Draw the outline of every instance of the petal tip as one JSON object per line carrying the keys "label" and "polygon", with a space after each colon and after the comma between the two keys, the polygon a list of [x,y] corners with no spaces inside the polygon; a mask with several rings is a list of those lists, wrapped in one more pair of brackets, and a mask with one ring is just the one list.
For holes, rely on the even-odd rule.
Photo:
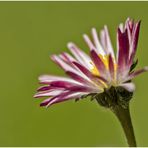
{"label": "petal tip", "polygon": [[68,42],[67,45],[68,49],[69,48],[73,47],[73,42]]}
{"label": "petal tip", "polygon": [[96,28],[94,27],[92,27],[91,31],[93,32],[97,32]]}
{"label": "petal tip", "polygon": [[145,66],[144,69],[146,71],[148,71],[148,66]]}

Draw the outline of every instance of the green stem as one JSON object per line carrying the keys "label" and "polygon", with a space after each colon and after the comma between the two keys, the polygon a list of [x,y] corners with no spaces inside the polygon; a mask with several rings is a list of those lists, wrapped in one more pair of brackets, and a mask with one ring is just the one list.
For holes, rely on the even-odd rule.
{"label": "green stem", "polygon": [[131,119],[129,108],[129,105],[126,109],[119,105],[116,105],[113,109],[112,107],[112,111],[113,111],[120,122],[124,131],[129,147],[136,147],[136,142],[134,134],[134,132]]}

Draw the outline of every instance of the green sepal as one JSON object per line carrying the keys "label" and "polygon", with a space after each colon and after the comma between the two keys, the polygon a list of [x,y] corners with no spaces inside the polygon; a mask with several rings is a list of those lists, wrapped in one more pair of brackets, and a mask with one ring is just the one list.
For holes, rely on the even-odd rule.
{"label": "green sepal", "polygon": [[134,61],[130,68],[130,72],[136,67],[138,63],[138,59],[135,61]]}

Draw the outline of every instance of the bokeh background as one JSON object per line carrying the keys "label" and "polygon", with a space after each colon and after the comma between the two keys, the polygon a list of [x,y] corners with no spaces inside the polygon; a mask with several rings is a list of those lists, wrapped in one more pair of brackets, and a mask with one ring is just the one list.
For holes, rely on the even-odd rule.
{"label": "bokeh background", "polygon": [[[99,30],[102,29],[103,25],[107,24],[109,28],[114,47],[116,50],[116,30],[119,23],[124,21],[128,16],[137,20],[140,19],[142,20],[137,56],[139,60],[138,68],[148,65],[148,2],[0,2],[0,146],[127,146],[121,127],[112,113],[99,106],[95,101],[91,102],[89,98],[80,101],[76,103],[73,101],[64,102],[53,106],[47,109],[38,106],[42,99],[34,99],[33,97],[39,84],[38,83],[38,76],[42,74],[47,74],[64,75],[64,72],[49,59],[49,56],[54,53],[59,53],[63,51],[68,51],[66,45],[68,41],[73,41],[86,51],[89,51],[82,38],[82,34],[86,33],[90,34],[91,27],[95,27]],[[131,102],[131,110],[138,146],[148,146],[148,119],[147,115],[148,111],[148,74],[146,73],[133,80],[136,83],[137,89]]]}

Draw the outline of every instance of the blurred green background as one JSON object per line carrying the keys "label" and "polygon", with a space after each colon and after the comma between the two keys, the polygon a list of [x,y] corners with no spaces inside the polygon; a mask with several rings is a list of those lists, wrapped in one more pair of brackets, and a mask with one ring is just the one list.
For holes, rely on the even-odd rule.
{"label": "blurred green background", "polygon": [[[112,113],[99,106],[95,101],[91,102],[89,99],[85,99],[78,102],[70,101],[64,102],[53,106],[47,109],[38,106],[42,99],[34,99],[33,97],[39,84],[38,83],[38,76],[42,74],[47,74],[64,75],[64,72],[49,59],[49,55],[55,53],[59,53],[63,51],[68,51],[66,47],[67,42],[73,41],[86,51],[89,51],[82,38],[82,34],[86,33],[90,34],[91,27],[96,27],[99,31],[105,23],[108,25],[113,43],[115,48],[116,42],[116,32],[117,26],[120,22],[124,22],[127,17],[143,20],[142,21],[140,36],[137,55],[139,59],[139,63],[138,67],[142,67],[148,64],[148,51],[147,47],[148,39],[148,2],[0,2],[0,80],[0,100],[0,146],[127,146],[121,127]],[[136,83],[137,89],[131,102],[131,110],[138,146],[148,146],[148,119],[147,115],[148,111],[148,93],[147,89],[148,75],[144,74],[135,79],[134,82]]]}

